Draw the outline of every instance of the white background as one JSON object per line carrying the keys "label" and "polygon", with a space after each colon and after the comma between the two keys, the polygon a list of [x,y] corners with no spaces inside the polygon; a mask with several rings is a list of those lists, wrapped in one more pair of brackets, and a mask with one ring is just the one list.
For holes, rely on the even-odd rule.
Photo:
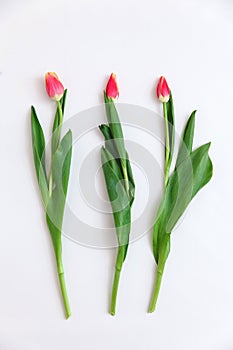
{"label": "white background", "polygon": [[[0,97],[1,115],[0,119],[1,171],[0,298],[0,350],[120,349],[195,350],[233,350],[233,273],[232,190],[233,168],[232,164],[233,96],[233,54],[232,31],[233,4],[231,0],[195,0],[135,1],[131,0],[27,1],[0,0]],[[44,88],[44,72],[56,71],[69,91],[65,118],[102,102],[102,94],[108,74],[115,70],[120,84],[120,102],[137,104],[159,112],[161,107],[154,96],[154,88],[159,75],[165,74],[172,88],[176,106],[176,129],[181,130],[188,115],[194,108],[198,110],[195,141],[196,145],[212,140],[211,155],[214,165],[214,178],[192,203],[184,221],[174,233],[172,240],[172,250],[168,260],[157,309],[152,315],[146,313],[153,284],[155,267],[148,235],[131,245],[125,265],[120,286],[117,315],[114,319],[108,313],[109,295],[115,256],[115,250],[89,249],[63,237],[63,249],[67,283],[73,314],[69,320],[65,322],[55,271],[52,247],[46,226],[33,166],[30,133],[30,105],[35,104],[47,137],[50,131],[54,106],[46,95]]]}

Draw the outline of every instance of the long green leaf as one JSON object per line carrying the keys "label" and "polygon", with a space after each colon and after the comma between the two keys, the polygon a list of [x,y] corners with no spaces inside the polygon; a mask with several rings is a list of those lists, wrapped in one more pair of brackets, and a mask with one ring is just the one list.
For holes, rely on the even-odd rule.
{"label": "long green leaf", "polygon": [[105,147],[114,157],[119,163],[120,166],[120,161],[119,159],[120,157],[117,150],[115,145],[113,136],[111,132],[111,130],[109,126],[105,124],[101,124],[99,127],[100,131],[101,131],[105,138]]}
{"label": "long green leaf", "polygon": [[208,154],[210,143],[201,146],[190,154],[190,157],[185,160],[176,170],[171,177],[168,184],[167,189],[165,193],[165,199],[166,215],[165,222],[167,223],[166,232],[171,232],[179,219],[186,209],[188,205],[196,194],[203,186],[209,182],[212,176],[212,164]]}
{"label": "long green leaf", "polygon": [[105,92],[104,96],[106,112],[109,125],[100,125],[100,129],[105,138],[105,148],[102,146],[101,153],[102,166],[103,170],[107,189],[112,208],[118,241],[118,251],[116,260],[114,280],[113,282],[111,302],[110,313],[115,316],[116,301],[119,282],[122,265],[126,257],[128,247],[131,223],[131,206],[134,199],[135,185],[131,167],[125,147],[121,125],[116,108],[112,99],[107,97]]}
{"label": "long green leaf", "polygon": [[60,249],[60,238],[62,227],[63,217],[65,204],[70,170],[70,166],[72,153],[72,135],[71,131],[68,131],[61,141],[59,146],[53,156],[52,163],[52,169],[54,185],[55,186],[50,197],[47,208],[47,221],[49,226],[52,239],[54,246],[55,252]]}
{"label": "long green leaf", "polygon": [[52,163],[52,169],[53,177],[56,187],[59,187],[59,190],[63,192],[65,197],[66,196],[69,177],[72,152],[72,134],[71,130],[69,130],[62,139],[58,148],[53,156]]}
{"label": "long green leaf", "polygon": [[[57,145],[59,141],[58,139],[59,137],[59,127],[61,120],[59,123],[59,113],[58,108],[57,108],[54,120],[52,132],[52,153],[54,153],[56,151]],[[65,90],[63,96],[60,101],[62,112],[64,116],[65,103],[66,103],[67,90]]]}
{"label": "long green leaf", "polygon": [[183,136],[181,140],[176,163],[176,168],[181,164],[192,151],[193,141],[194,135],[195,121],[195,117],[196,111],[193,111],[186,124],[184,131]]}
{"label": "long green leaf", "polygon": [[63,272],[62,255],[62,246],[61,233],[61,229],[59,229],[57,223],[53,223],[55,222],[50,218],[49,214],[46,213],[46,221],[48,226],[52,241],[54,249],[57,264],[58,272],[58,273],[62,273]]}
{"label": "long green leaf", "polygon": [[[116,175],[118,179],[118,180],[122,182],[123,178],[122,172],[121,170],[121,166],[120,166],[118,161],[114,157],[112,153],[106,148],[102,150],[103,151],[105,155],[105,159],[109,162],[109,164],[111,167],[113,171]],[[103,161],[103,158],[102,159]]]}
{"label": "long green leaf", "polygon": [[131,215],[130,211],[131,211],[129,199],[125,190],[125,189],[117,175],[110,164],[106,150],[102,147],[101,152],[102,165],[106,184],[108,193],[112,208],[116,229],[118,240],[120,246],[125,246],[125,250],[124,259],[125,259],[129,239],[130,229]]}
{"label": "long green leaf", "polygon": [[122,130],[118,114],[114,103],[112,99],[107,97],[105,92],[104,91],[104,96],[106,112],[107,117],[112,136],[113,136],[115,145],[119,155],[119,157],[123,162],[125,165],[126,161],[126,152],[124,143],[124,139]]}
{"label": "long green leaf", "polygon": [[31,124],[32,140],[32,144],[34,159],[34,161],[36,172],[38,182],[41,193],[44,206],[46,207],[48,199],[48,187],[46,171],[45,164],[45,143],[44,134],[40,124],[34,107],[32,105],[31,110]]}
{"label": "long green leaf", "polygon": [[[119,155],[116,148],[115,141],[111,132],[111,130],[109,126],[105,124],[103,124],[99,126],[99,127],[105,138],[105,147],[112,155],[115,159],[119,166],[122,172],[121,164],[119,160]],[[126,150],[126,165],[129,182],[129,186],[130,192],[129,194],[130,198],[130,204],[131,206],[134,200],[135,190],[135,184],[131,167],[128,154]],[[123,172],[121,176],[118,173],[119,178],[123,177]]]}
{"label": "long green leaf", "polygon": [[174,148],[175,131],[174,118],[174,109],[172,93],[170,93],[170,97],[168,102],[166,103],[167,113],[168,122],[169,136],[169,148],[170,152],[169,157],[169,161],[171,164]]}
{"label": "long green leaf", "polygon": [[129,192],[130,202],[130,206],[132,206],[135,196],[135,184],[133,175],[131,165],[129,159],[128,152],[126,152],[126,163],[127,171],[129,182]]}
{"label": "long green leaf", "polygon": [[192,152],[191,156],[192,160],[193,170],[193,185],[192,198],[198,193],[200,189],[204,187],[210,180],[212,178],[213,172],[213,167],[212,162],[208,154],[208,153],[211,143],[207,143],[196,150]]}
{"label": "long green leaf", "polygon": [[182,215],[193,198],[202,187],[209,182],[212,176],[212,163],[208,154],[210,143],[207,143],[194,151],[179,165],[169,179],[168,184],[166,188],[164,197],[159,210],[153,233],[153,250],[156,261],[158,264],[163,235],[171,233],[174,227]]}

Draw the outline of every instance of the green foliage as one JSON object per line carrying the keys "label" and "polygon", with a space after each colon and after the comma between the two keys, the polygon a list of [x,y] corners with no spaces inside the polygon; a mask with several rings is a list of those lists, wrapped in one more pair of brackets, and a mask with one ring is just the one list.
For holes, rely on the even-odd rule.
{"label": "green foliage", "polygon": [[124,139],[121,125],[117,111],[112,98],[107,97],[105,92],[104,91],[104,96],[106,112],[107,117],[112,137],[113,137],[115,146],[119,156],[119,158],[123,163],[124,165],[126,162],[126,152],[124,143]]}
{"label": "green foliage", "polygon": [[70,309],[65,284],[62,257],[62,246],[61,237],[63,218],[67,192],[70,170],[72,151],[72,135],[71,130],[67,132],[64,137],[60,140],[61,129],[65,105],[66,95],[66,90],[58,105],[55,116],[53,126],[53,130],[51,146],[51,167],[49,176],[47,176],[45,163],[46,157],[44,134],[33,106],[31,110],[32,145],[37,178],[43,201],[46,213],[46,220],[50,233],[55,253],[59,278],[67,317],[70,317]]}
{"label": "green foliage", "polygon": [[[122,130],[116,109],[112,99],[108,99],[105,94],[105,102],[109,125],[102,124],[99,127],[105,138],[105,147],[102,147],[101,154],[102,165],[109,197],[112,207],[113,213],[119,245],[126,245],[126,251],[129,239],[130,230],[131,206],[134,200],[135,186],[131,167],[127,152],[125,148]],[[124,173],[122,167],[122,159],[126,166],[130,190],[127,194],[125,183]]]}
{"label": "green foliage", "polygon": [[165,191],[156,220],[153,233],[153,250],[156,262],[158,265],[161,248],[161,243],[163,240],[163,236],[171,233],[179,219],[182,215],[193,198],[202,187],[209,182],[212,176],[212,163],[208,154],[210,143],[204,144],[197,149],[192,151],[195,112],[189,117],[180,146],[175,170],[170,177],[167,185]]}
{"label": "green foliage", "polygon": [[72,151],[72,136],[71,131],[68,131],[61,141],[56,151],[53,156],[52,163],[53,184],[53,188],[51,196],[49,198],[48,204],[46,210],[46,219],[49,227],[52,240],[58,264],[60,264],[61,258],[61,235],[63,218],[69,177]]}
{"label": "green foliage", "polygon": [[45,145],[44,134],[40,124],[35,110],[33,106],[31,108],[31,122],[32,144],[34,158],[34,161],[36,172],[38,182],[41,193],[44,206],[46,207],[48,200],[49,193],[48,190],[48,184],[45,165]]}
{"label": "green foliage", "polygon": [[59,143],[61,127],[62,123],[62,117],[64,114],[65,105],[67,93],[67,90],[65,90],[63,96],[59,102],[61,106],[62,114],[62,116],[60,112],[58,107],[55,114],[55,115],[52,132],[52,146],[51,144],[52,151],[52,155],[56,150],[57,148]]}
{"label": "green foliage", "polygon": [[172,231],[180,218],[183,214],[191,201],[194,197],[210,180],[212,176],[213,168],[209,153],[210,143],[205,144],[193,151],[193,142],[195,122],[195,116],[196,110],[191,115],[186,124],[181,142],[180,143],[179,149],[174,172],[170,176],[166,185],[164,193],[157,215],[153,232],[153,252],[155,260],[158,266],[156,283],[149,310],[149,312],[153,312],[155,308],[159,292],[160,284],[166,261],[170,251],[170,238]]}
{"label": "green foliage", "polygon": [[112,99],[109,99],[104,92],[104,97],[107,117],[109,125],[104,124],[99,126],[100,129],[105,138],[105,145],[101,150],[101,157],[103,170],[108,193],[111,204],[115,224],[119,247],[116,262],[116,269],[113,286],[111,308],[111,314],[115,315],[115,308],[120,272],[127,253],[131,223],[131,207],[134,201],[135,187],[132,171],[128,155],[125,146],[122,129],[116,108]]}
{"label": "green foliage", "polygon": [[172,160],[173,153],[174,149],[175,133],[174,116],[174,110],[172,94],[170,94],[170,96],[169,100],[166,104],[167,113],[168,125],[169,143],[169,164],[171,164]]}

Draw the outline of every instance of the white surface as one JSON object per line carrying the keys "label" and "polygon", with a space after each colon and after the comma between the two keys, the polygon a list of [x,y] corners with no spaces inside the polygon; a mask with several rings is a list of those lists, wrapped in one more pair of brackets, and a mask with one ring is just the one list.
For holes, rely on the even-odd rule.
{"label": "white surface", "polygon": [[[12,1],[1,0],[0,5],[0,51],[1,161],[1,220],[0,253],[1,282],[0,293],[0,350],[122,349],[175,350],[233,350],[233,259],[232,204],[233,192],[232,139],[233,121],[232,109],[233,89],[232,0],[151,1],[147,0],[138,2],[130,0],[109,1],[105,0],[53,1]],[[172,251],[169,257],[156,313],[150,315],[146,313],[151,292],[155,268],[148,235],[131,245],[122,275],[118,301],[118,314],[114,319],[107,313],[115,254],[113,250],[97,250],[84,247],[64,238],[63,247],[66,276],[73,313],[72,318],[65,322],[56,277],[51,245],[37,188],[31,152],[29,106],[34,103],[48,137],[53,108],[44,91],[43,74],[49,70],[56,71],[69,89],[66,117],[102,102],[102,91],[106,82],[106,75],[113,71],[118,74],[121,95],[120,102],[133,103],[159,111],[160,107],[155,101],[153,89],[157,78],[164,73],[167,77],[175,96],[177,128],[180,131],[188,115],[194,108],[198,108],[198,115],[195,142],[196,146],[212,139],[211,154],[214,165],[214,178],[193,202],[184,220],[172,238]]]}

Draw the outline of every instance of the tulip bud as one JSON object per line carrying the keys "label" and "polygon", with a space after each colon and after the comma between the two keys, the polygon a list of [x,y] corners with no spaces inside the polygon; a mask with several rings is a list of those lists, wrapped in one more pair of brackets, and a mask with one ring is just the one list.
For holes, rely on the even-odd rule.
{"label": "tulip bud", "polygon": [[158,83],[156,93],[157,91],[157,96],[159,100],[163,103],[165,103],[169,101],[170,95],[170,90],[169,88],[166,80],[165,77],[161,76]]}
{"label": "tulip bud", "polygon": [[48,72],[45,76],[46,90],[48,94],[48,95],[52,100],[59,101],[62,97],[64,93],[64,88],[57,75],[53,72]]}
{"label": "tulip bud", "polygon": [[113,73],[112,73],[108,81],[106,88],[106,94],[108,98],[110,98],[115,99],[119,97],[119,93],[118,86],[116,80],[116,75]]}

